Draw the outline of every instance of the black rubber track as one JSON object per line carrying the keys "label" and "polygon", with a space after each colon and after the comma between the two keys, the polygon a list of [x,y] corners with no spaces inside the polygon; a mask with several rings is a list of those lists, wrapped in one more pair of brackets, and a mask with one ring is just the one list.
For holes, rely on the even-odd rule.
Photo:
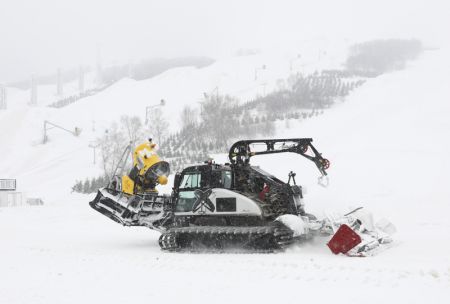
{"label": "black rubber track", "polygon": [[201,250],[208,250],[219,251],[234,248],[247,250],[266,251],[270,251],[282,249],[293,242],[293,234],[291,230],[281,223],[277,222],[273,222],[266,226],[240,227],[242,226],[197,226],[172,228],[162,233],[159,239],[159,244],[162,250],[168,251]]}

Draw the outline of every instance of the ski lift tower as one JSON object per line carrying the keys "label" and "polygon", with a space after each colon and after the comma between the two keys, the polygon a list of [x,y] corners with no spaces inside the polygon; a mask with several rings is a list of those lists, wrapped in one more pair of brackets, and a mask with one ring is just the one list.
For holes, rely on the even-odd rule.
{"label": "ski lift tower", "polygon": [[128,78],[132,79],[134,74],[133,71],[133,64],[131,60],[130,59],[127,65],[127,74]]}
{"label": "ski lift tower", "polygon": [[30,87],[31,87],[30,92],[30,101],[29,105],[33,106],[37,105],[37,82],[36,75],[32,73]]}
{"label": "ski lift tower", "polygon": [[84,72],[84,68],[81,64],[79,67],[78,76],[78,89],[80,94],[84,93],[85,87]]}
{"label": "ski lift tower", "polygon": [[97,86],[100,87],[103,85],[103,72],[101,56],[101,49],[100,45],[97,45],[97,53],[96,72],[96,78]]}
{"label": "ski lift tower", "polygon": [[0,84],[0,110],[6,110],[7,108],[7,97],[6,86],[2,84]]}
{"label": "ski lift tower", "polygon": [[63,69],[59,68],[57,70],[57,95],[58,97],[62,97],[63,95],[63,81],[62,70]]}

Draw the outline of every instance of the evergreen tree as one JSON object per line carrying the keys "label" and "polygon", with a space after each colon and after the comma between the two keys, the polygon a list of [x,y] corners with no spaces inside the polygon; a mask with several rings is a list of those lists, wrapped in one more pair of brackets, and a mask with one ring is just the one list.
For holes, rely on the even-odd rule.
{"label": "evergreen tree", "polygon": [[90,189],[90,183],[89,179],[86,179],[84,183],[83,182],[82,193],[89,193]]}

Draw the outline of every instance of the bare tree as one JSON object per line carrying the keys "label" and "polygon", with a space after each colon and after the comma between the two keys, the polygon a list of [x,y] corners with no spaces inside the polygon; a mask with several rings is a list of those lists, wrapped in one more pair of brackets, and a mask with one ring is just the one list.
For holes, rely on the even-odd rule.
{"label": "bare tree", "polygon": [[271,136],[275,135],[275,125],[272,121],[266,120],[262,125],[261,130],[260,130],[262,135],[267,136]]}
{"label": "bare tree", "polygon": [[244,111],[242,115],[240,129],[240,133],[245,136],[248,137],[252,137],[256,135],[258,130],[257,126],[253,123],[253,119],[248,111]]}
{"label": "bare tree", "polygon": [[198,121],[198,112],[194,109],[187,105],[182,109],[181,116],[182,129],[183,128],[187,128],[187,127],[196,125]]}
{"label": "bare tree", "polygon": [[217,142],[227,143],[230,138],[235,135],[235,129],[238,124],[238,118],[234,111],[237,106],[237,100],[229,96],[217,96],[207,96],[205,100],[202,104],[202,111],[201,115],[203,126],[209,138],[210,139]]}
{"label": "bare tree", "polygon": [[111,178],[123,152],[128,143],[124,134],[120,130],[117,123],[113,123],[109,129],[105,133],[102,137],[98,139],[99,147],[100,145],[101,156],[103,168],[105,175]]}
{"label": "bare tree", "polygon": [[157,143],[160,144],[162,143],[168,133],[169,123],[164,117],[162,112],[161,109],[155,109],[152,113],[149,118],[149,124],[148,126],[149,134],[151,134],[157,139]]}
{"label": "bare tree", "polygon": [[134,145],[138,140],[143,140],[145,136],[141,119],[137,116],[129,116],[125,115],[120,117],[121,126],[129,142],[132,142]]}

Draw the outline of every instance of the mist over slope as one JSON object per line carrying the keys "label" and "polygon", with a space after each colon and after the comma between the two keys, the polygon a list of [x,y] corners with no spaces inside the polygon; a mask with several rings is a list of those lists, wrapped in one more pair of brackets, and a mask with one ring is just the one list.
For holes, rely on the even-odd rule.
{"label": "mist over slope", "polygon": [[[166,100],[166,105],[160,108],[162,114],[169,122],[169,128],[172,132],[180,128],[180,114],[184,105],[198,106],[205,94],[228,94],[245,101],[276,89],[279,80],[287,77],[290,73],[312,71],[318,68],[332,68],[338,66],[345,58],[345,47],[339,48],[328,56],[322,55],[319,61],[317,46],[308,46],[302,52],[301,60],[289,52],[267,53],[228,57],[202,68],[186,67],[171,69],[155,77],[141,81],[123,79],[97,94],[83,98],[67,106],[58,109],[47,107],[57,88],[46,85],[38,87],[38,106],[28,106],[30,92],[8,88],[8,109],[0,112],[0,140],[4,143],[0,152],[0,168],[3,178],[14,178],[18,180],[18,190],[29,196],[38,196],[51,203],[64,202],[76,180],[100,175],[102,170],[97,157],[97,165],[93,164],[93,149],[88,147],[108,129],[113,121],[118,121],[122,115],[137,115],[144,121],[147,106],[158,105],[161,99]],[[82,130],[79,138],[59,129],[51,129],[48,133],[48,144],[42,145],[45,120],[73,131],[76,126]],[[76,83],[69,83],[67,92],[71,92]],[[93,75],[89,75],[90,86],[94,83]]]}

